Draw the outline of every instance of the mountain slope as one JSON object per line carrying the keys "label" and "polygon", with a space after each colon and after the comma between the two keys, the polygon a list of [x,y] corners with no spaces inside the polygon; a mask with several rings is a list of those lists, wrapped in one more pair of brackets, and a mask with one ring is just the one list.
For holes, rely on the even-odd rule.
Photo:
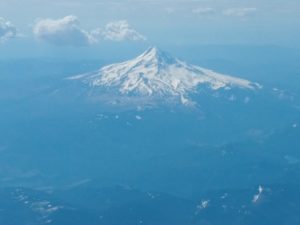
{"label": "mountain slope", "polygon": [[148,50],[136,58],[125,62],[106,66],[95,72],[68,78],[72,80],[81,80],[85,83],[94,88],[104,88],[118,93],[122,95],[131,96],[156,97],[172,97],[179,98],[181,103],[185,104],[191,102],[189,95],[192,93],[196,93],[200,86],[204,86],[213,91],[221,89],[229,90],[235,88],[253,90],[262,87],[258,84],[246,80],[217,73],[211,70],[188,64],[161,51],[154,47]]}

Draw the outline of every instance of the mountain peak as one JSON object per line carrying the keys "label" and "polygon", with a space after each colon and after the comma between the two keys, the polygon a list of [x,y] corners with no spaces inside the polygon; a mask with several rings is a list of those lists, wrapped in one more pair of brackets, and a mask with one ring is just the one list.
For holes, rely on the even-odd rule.
{"label": "mountain peak", "polygon": [[179,98],[182,103],[185,104],[189,101],[189,94],[197,92],[199,86],[204,85],[209,87],[213,90],[224,88],[225,89],[230,89],[233,87],[247,89],[254,89],[260,86],[247,80],[242,79],[220,74],[207,69],[185,63],[160,50],[156,47],[150,47],[146,51],[136,58],[125,62],[109,65],[102,68],[98,71],[94,73],[88,74],[80,78],[89,83],[90,86],[97,87],[103,87],[119,93],[123,95],[153,96],[167,98],[165,97]]}
{"label": "mountain peak", "polygon": [[159,49],[159,48],[155,46],[152,46],[148,48],[142,55],[146,55],[157,56],[161,55],[163,52],[163,51]]}
{"label": "mountain peak", "polygon": [[166,63],[166,64],[175,63],[176,61],[176,59],[174,58],[169,54],[165,52],[154,46],[149,48],[145,51],[145,52],[141,54],[138,58],[143,60],[146,61],[155,61],[159,64]]}
{"label": "mountain peak", "polygon": [[159,53],[160,52],[162,51],[158,48],[159,47],[153,46],[149,47],[143,54],[154,54],[155,55]]}

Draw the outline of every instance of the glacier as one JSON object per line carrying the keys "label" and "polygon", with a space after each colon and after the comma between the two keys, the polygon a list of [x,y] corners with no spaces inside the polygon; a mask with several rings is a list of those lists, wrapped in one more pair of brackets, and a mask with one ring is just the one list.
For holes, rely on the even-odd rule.
{"label": "glacier", "polygon": [[254,90],[263,88],[260,84],[243,79],[218,73],[212,70],[189,64],[170,55],[162,51],[156,47],[152,47],[134,59],[123,62],[105,66],[97,71],[80,75],[69,77],[70,80],[80,80],[91,87],[94,88],[100,87],[112,90],[122,95],[129,96],[160,97],[178,97],[181,103],[187,105],[193,101],[189,98],[191,93],[197,93],[197,90],[203,86],[209,87],[212,91],[222,89],[228,90],[235,88]]}

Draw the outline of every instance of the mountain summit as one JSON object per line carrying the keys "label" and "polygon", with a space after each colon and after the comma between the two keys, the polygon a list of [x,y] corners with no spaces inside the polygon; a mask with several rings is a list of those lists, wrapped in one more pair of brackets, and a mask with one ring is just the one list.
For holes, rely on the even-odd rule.
{"label": "mountain summit", "polygon": [[248,89],[254,89],[259,88],[258,84],[242,79],[220,74],[208,69],[205,69],[198,66],[188,64],[162,51],[155,47],[152,47],[134,59],[120,63],[110,65],[106,66],[95,72],[79,76],[73,77],[70,79],[81,79],[86,83],[95,88],[100,87],[113,90],[119,92],[119,94],[131,96],[133,95],[153,97],[179,97],[182,103],[187,103],[189,100],[189,94],[196,93],[202,85],[208,86],[212,90],[237,88]]}

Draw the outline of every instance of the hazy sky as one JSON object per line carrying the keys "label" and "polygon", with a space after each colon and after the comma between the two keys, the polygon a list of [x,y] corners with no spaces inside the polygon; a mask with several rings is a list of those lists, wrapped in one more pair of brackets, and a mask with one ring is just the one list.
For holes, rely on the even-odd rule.
{"label": "hazy sky", "polygon": [[22,48],[22,44],[27,46],[55,46],[55,48],[67,46],[89,48],[93,46],[116,43],[118,44],[128,42],[147,45],[151,44],[190,45],[215,44],[239,44],[262,45],[271,44],[292,47],[300,47],[300,32],[299,28],[300,20],[300,0],[294,0],[157,0],[33,0],[0,0],[0,49],[4,52],[10,49]]}

